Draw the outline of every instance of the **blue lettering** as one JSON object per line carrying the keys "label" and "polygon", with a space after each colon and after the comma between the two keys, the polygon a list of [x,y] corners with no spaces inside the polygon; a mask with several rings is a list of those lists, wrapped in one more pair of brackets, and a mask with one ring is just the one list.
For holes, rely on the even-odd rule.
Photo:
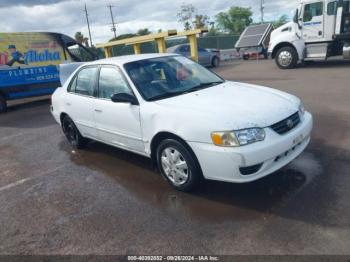
{"label": "blue lettering", "polygon": [[39,62],[52,61],[57,61],[61,60],[60,53],[58,52],[51,52],[47,49],[43,51],[45,52],[38,52],[34,50],[28,50],[28,51],[25,55],[24,59],[26,64]]}

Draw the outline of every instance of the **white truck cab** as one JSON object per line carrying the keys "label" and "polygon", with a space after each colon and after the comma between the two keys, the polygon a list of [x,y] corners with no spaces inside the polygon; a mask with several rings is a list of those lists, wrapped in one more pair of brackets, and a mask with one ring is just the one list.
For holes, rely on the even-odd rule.
{"label": "white truck cab", "polygon": [[283,69],[287,69],[294,68],[298,62],[309,61],[322,61],[326,60],[330,57],[337,56],[342,56],[346,59],[350,59],[350,0],[302,0],[296,11],[293,21],[286,24],[274,30],[271,35],[268,52],[271,57],[276,60],[277,65]]}

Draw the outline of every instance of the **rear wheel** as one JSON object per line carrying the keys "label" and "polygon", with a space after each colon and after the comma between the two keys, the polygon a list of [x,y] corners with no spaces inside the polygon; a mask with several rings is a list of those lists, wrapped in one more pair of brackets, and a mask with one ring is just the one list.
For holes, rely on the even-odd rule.
{"label": "rear wheel", "polygon": [[165,179],[169,182],[171,186],[180,191],[187,192],[191,191],[199,184],[202,179],[202,176],[200,168],[195,156],[183,143],[177,140],[173,139],[166,139],[160,143],[157,149],[157,161],[158,167],[161,173]]}
{"label": "rear wheel", "polygon": [[219,67],[220,63],[220,61],[218,57],[214,57],[212,60],[212,67],[217,68],[215,67]]}
{"label": "rear wheel", "polygon": [[293,47],[287,46],[288,47],[284,47],[278,50],[275,59],[277,64],[279,68],[284,69],[291,69],[296,67],[298,60],[298,55],[296,51]]}
{"label": "rear wheel", "polygon": [[6,111],[7,109],[7,105],[6,100],[0,93],[0,113],[2,113]]}
{"label": "rear wheel", "polygon": [[71,145],[71,146],[75,148],[80,149],[84,148],[87,143],[87,139],[81,136],[81,135],[79,131],[76,126],[72,120],[72,119],[67,116],[65,116],[62,121],[62,128],[65,135],[68,141]]}

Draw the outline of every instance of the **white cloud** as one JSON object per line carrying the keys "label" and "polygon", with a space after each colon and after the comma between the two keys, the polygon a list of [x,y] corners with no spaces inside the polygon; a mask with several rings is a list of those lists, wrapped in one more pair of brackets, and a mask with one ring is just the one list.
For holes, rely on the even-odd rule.
{"label": "white cloud", "polygon": [[[252,7],[254,14],[254,19],[259,21],[260,17],[259,9],[260,7],[260,0],[247,0],[243,1],[235,0],[151,0],[67,0],[0,0],[0,18],[1,16],[0,32],[37,31],[47,31],[64,33],[73,36],[78,31],[82,31],[84,35],[88,35],[87,30],[85,16],[83,10],[85,2],[88,8],[93,40],[96,43],[106,41],[114,36],[110,28],[110,15],[107,6],[110,2],[114,7],[113,10],[117,24],[117,34],[135,32],[141,28],[148,28],[156,32],[160,28],[164,30],[171,29],[182,29],[182,25],[177,22],[176,14],[183,2],[191,3],[197,7],[199,13],[213,17],[219,12],[227,9],[233,5],[248,7]],[[298,0],[265,0],[266,4],[265,13],[265,19],[270,20],[274,19],[282,14],[290,15],[292,11],[297,4]]]}

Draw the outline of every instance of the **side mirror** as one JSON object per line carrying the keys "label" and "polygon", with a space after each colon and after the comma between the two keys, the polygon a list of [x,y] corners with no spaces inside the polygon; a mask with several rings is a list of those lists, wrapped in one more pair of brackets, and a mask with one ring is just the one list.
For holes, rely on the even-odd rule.
{"label": "side mirror", "polygon": [[135,96],[127,93],[120,93],[112,95],[111,100],[115,103],[130,103],[132,105],[139,105],[139,103]]}
{"label": "side mirror", "polygon": [[294,16],[293,18],[293,22],[295,23],[298,23],[299,14],[299,10],[297,8]]}

